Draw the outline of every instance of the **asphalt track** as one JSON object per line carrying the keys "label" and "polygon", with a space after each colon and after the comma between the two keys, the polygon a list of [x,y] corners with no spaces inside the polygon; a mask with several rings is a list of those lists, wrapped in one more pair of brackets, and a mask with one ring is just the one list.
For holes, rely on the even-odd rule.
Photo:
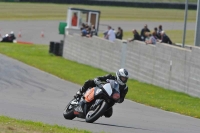
{"label": "asphalt track", "polygon": [[[45,21],[32,21],[28,20],[30,21],[0,21],[0,34],[3,35],[10,32],[10,31],[14,31],[18,41],[29,42],[31,42],[35,44],[49,44],[50,41],[56,41],[58,42],[63,39],[63,35],[59,35],[58,27],[60,22],[65,22],[65,20]],[[163,26],[163,30],[183,30],[184,24],[183,22],[161,22],[141,21],[100,21],[100,26],[99,28],[100,32],[105,32],[103,31],[107,30],[107,25],[111,26],[115,29],[120,26],[124,31],[132,31],[132,29],[136,29],[139,31],[144,27],[144,23],[145,25],[146,23],[151,31],[156,27],[161,24]],[[188,22],[187,25],[187,30],[195,30],[195,22]],[[44,33],[44,37],[40,37],[42,32]],[[21,36],[19,39],[18,35],[20,31]],[[123,38],[126,39],[128,38]]]}
{"label": "asphalt track", "polygon": [[112,117],[108,119],[109,118],[102,117],[93,124],[85,123],[83,119],[65,120],[62,114],[63,110],[66,105],[71,99],[80,86],[61,79],[57,77],[42,71],[0,54],[0,115],[4,115],[20,119],[38,121],[51,124],[56,124],[68,127],[83,129],[89,130],[95,133],[98,133],[102,131],[112,133],[199,133],[200,129],[200,119],[197,119],[182,115],[165,111],[151,107],[140,104],[127,100],[122,104],[117,104],[114,108],[114,113]]}

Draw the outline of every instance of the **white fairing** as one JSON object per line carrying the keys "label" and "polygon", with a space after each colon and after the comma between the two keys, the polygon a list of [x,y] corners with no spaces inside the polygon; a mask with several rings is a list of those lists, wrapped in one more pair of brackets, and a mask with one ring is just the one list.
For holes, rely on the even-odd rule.
{"label": "white fairing", "polygon": [[112,89],[110,83],[108,83],[103,86],[103,87],[109,96],[113,95],[112,94]]}
{"label": "white fairing", "polygon": [[75,100],[71,101],[71,103],[72,105],[77,104],[78,104],[78,101],[76,100]]}

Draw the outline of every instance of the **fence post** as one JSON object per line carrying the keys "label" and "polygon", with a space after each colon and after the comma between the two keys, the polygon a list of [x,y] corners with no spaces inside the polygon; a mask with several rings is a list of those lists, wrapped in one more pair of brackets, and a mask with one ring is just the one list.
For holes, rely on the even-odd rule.
{"label": "fence post", "polygon": [[125,67],[126,59],[127,46],[127,42],[124,42],[123,40],[122,44],[122,48],[121,57],[121,68],[124,68]]}

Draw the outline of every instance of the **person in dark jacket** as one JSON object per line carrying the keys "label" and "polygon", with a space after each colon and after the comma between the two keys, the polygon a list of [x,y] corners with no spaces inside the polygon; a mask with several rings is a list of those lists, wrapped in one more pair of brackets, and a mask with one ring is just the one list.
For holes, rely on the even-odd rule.
{"label": "person in dark jacket", "polygon": [[116,34],[116,38],[122,40],[123,36],[123,31],[120,26],[119,28],[118,26],[118,32]]}
{"label": "person in dark jacket", "polygon": [[129,40],[129,42],[136,40],[137,40],[141,41],[141,37],[137,31],[138,30],[134,29],[132,31],[134,36],[133,39]]}
{"label": "person in dark jacket", "polygon": [[154,35],[153,35],[155,39],[160,39],[159,35],[158,34],[158,30],[156,26],[154,29],[154,33],[153,31]]}
{"label": "person in dark jacket", "polygon": [[141,35],[140,33],[141,37],[141,40],[144,41],[145,41],[146,35],[145,37],[145,32],[150,32],[150,29],[149,31],[148,27],[146,23],[144,27],[141,31]]}
{"label": "person in dark jacket", "polygon": [[[109,79],[116,80],[118,82],[119,86],[120,94],[120,98],[118,102],[118,103],[122,103],[123,102],[126,95],[128,91],[128,86],[126,84],[128,80],[129,77],[128,72],[126,69],[122,68],[120,69],[116,72],[116,76],[114,76],[110,74],[103,76],[98,77],[93,80],[87,80],[84,84],[78,91],[74,97],[79,97],[83,95],[83,93],[84,93],[89,89],[87,88],[98,86],[96,85],[100,86],[103,81],[105,82]],[[112,115],[113,109],[111,108],[107,111],[106,112],[106,117],[111,117]],[[80,102],[82,109],[86,103],[85,99],[81,104]]]}
{"label": "person in dark jacket", "polygon": [[162,31],[161,34],[161,40],[162,38],[161,43],[165,43],[172,44],[172,42],[170,38],[166,35],[164,31]]}
{"label": "person in dark jacket", "polygon": [[163,30],[162,25],[159,25],[158,28],[157,32],[158,38],[159,39],[161,40],[161,33]]}

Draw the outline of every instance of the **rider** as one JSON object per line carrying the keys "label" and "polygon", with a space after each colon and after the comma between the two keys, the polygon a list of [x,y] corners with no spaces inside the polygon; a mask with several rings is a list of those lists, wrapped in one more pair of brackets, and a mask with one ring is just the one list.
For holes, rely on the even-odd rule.
{"label": "rider", "polygon": [[[122,103],[123,102],[126,95],[128,91],[128,85],[127,87],[126,83],[129,77],[128,72],[126,69],[122,68],[120,69],[116,72],[116,76],[114,76],[110,74],[109,74],[105,76],[98,77],[93,80],[87,80],[84,84],[79,90],[76,94],[75,97],[79,97],[83,95],[82,94],[86,92],[88,88],[94,87],[98,85],[99,86],[101,86],[101,82],[103,81],[105,82],[109,79],[116,80],[119,84],[120,96],[120,100],[119,98],[118,103]],[[111,117],[113,111],[111,107],[104,115],[106,116],[104,117]],[[84,99],[84,102],[80,103],[82,104],[81,107],[83,107],[86,102]]]}

